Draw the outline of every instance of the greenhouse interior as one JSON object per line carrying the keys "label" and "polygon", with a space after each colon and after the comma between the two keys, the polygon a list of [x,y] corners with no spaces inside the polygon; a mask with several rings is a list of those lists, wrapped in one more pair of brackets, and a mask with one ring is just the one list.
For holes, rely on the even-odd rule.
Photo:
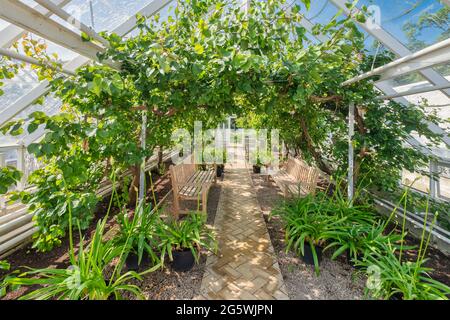
{"label": "greenhouse interior", "polygon": [[450,0],[39,0],[0,0],[0,300],[448,300],[450,296]]}

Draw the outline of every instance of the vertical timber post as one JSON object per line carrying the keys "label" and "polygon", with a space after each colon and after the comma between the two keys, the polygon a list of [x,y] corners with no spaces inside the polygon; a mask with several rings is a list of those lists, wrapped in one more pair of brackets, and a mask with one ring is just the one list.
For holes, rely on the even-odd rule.
{"label": "vertical timber post", "polygon": [[354,151],[353,146],[354,124],[354,102],[351,102],[349,106],[348,125],[348,197],[349,203],[352,203],[354,194],[354,180],[353,176],[354,166]]}
{"label": "vertical timber post", "polygon": [[[141,163],[139,181],[139,190],[138,203],[140,208],[142,209],[143,202],[144,200],[146,187],[145,186],[145,174],[146,156],[144,155]],[[146,137],[147,115],[147,111],[142,111],[142,118],[141,139],[141,148],[144,152],[145,151],[146,145]]]}

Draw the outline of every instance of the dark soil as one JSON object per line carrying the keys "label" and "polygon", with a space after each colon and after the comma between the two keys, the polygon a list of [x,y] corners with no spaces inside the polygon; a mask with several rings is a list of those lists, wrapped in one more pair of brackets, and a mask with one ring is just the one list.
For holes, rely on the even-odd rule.
{"label": "dark soil", "polygon": [[[170,269],[170,263],[166,263],[166,268],[162,270],[145,275],[141,283],[135,282],[143,291],[147,299],[192,299],[199,291],[203,274],[206,257],[203,255],[198,265],[195,265],[192,270],[184,273],[175,272]],[[20,270],[25,271],[24,267],[37,268],[66,268],[70,265],[68,253],[69,247],[69,241],[68,236],[62,239],[62,244],[49,252],[42,253],[38,253],[32,248],[30,244],[15,252],[6,259],[11,265],[10,271]],[[150,180],[147,175],[147,184],[149,188],[147,195],[147,202],[153,202],[156,197],[156,202],[160,201],[171,189],[171,184],[169,174],[160,175],[156,170],[152,175],[153,188],[155,192],[151,192]],[[97,221],[105,217],[109,203],[109,197],[104,199],[99,203],[93,220],[90,226],[87,230],[83,231],[84,243],[88,243],[95,231]],[[207,223],[213,225],[221,189],[220,184],[220,180],[218,177],[218,184],[212,186],[209,193],[207,210],[208,212]],[[120,211],[116,208],[112,208],[107,224],[105,232],[108,236],[108,232],[118,228],[118,224],[114,216]],[[18,290],[13,292],[9,292],[3,299],[15,299],[38,287],[23,287]],[[78,248],[79,236],[78,232],[74,232],[74,243]],[[166,201],[170,208],[171,196],[169,196]],[[0,278],[6,274],[0,272]],[[192,205],[193,211],[196,207]],[[147,267],[142,264],[142,268]]]}
{"label": "dark soil", "polygon": [[331,260],[329,251],[324,253],[322,262],[320,264],[320,276],[316,276],[312,266],[307,265],[292,251],[285,253],[284,231],[282,223],[278,217],[273,217],[269,219],[269,215],[272,209],[280,202],[284,200],[282,191],[271,181],[265,181],[257,174],[251,174],[253,183],[257,194],[257,198],[263,213],[274,250],[277,255],[279,265],[289,296],[291,300],[357,300],[364,299],[363,289],[365,281],[364,277],[358,275],[352,267],[338,259],[335,261]]}
{"label": "dark soil", "polygon": [[[171,300],[192,299],[200,293],[200,289],[206,262],[206,256],[207,252],[203,252],[199,263],[195,265],[193,269],[187,272],[176,272],[171,269],[169,260],[165,262],[165,268],[145,275],[142,282],[138,284],[141,288],[146,298],[150,300]],[[207,224],[213,226],[221,191],[220,181],[218,178],[218,184],[211,187],[208,198],[207,213],[208,211]],[[195,209],[196,205],[194,201],[191,203],[183,204],[189,208]],[[134,299],[128,295],[127,299]]]}

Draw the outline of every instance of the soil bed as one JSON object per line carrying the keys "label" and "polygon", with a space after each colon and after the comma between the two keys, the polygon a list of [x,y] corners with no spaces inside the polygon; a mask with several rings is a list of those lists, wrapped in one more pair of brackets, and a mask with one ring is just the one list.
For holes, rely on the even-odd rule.
{"label": "soil bed", "polygon": [[[193,269],[187,272],[176,272],[171,270],[169,261],[165,264],[167,268],[145,275],[142,282],[137,281],[135,282],[142,290],[147,299],[192,299],[199,292],[204,270],[204,266],[207,258],[202,254],[199,264],[195,265]],[[18,270],[25,271],[24,266],[35,268],[67,268],[69,265],[69,258],[68,254],[69,246],[69,240],[67,236],[62,241],[61,245],[46,253],[37,253],[32,249],[30,244],[10,255],[6,259],[11,265],[10,271]],[[154,195],[158,203],[171,189],[171,182],[168,174],[160,176],[157,172],[152,172],[152,177],[155,193]],[[221,190],[220,181],[218,178],[218,184],[211,187],[208,199],[208,212],[207,223],[213,225]],[[89,242],[95,230],[97,221],[105,217],[109,202],[109,197],[104,199],[99,203],[93,220],[89,228],[82,233],[85,238],[85,243]],[[107,221],[106,234],[110,231],[119,227],[115,217],[118,212],[118,208],[113,208]],[[9,300],[16,299],[22,295],[38,287],[23,287],[18,290],[13,292],[9,292],[3,299]],[[169,195],[164,203],[163,208],[170,210],[172,197]],[[79,236],[78,232],[74,232],[74,243],[78,248]],[[147,195],[147,201],[153,202],[153,195],[150,188]],[[195,203],[188,203],[188,208],[195,210],[196,206]],[[0,272],[0,277],[6,274]]]}
{"label": "soil bed", "polygon": [[[280,189],[271,181],[268,182],[259,175],[251,173],[252,179],[260,206],[263,211],[271,240],[275,250],[283,277],[291,299],[364,299],[363,291],[365,284],[364,275],[356,273],[354,268],[347,264],[344,257],[339,257],[334,261],[330,260],[331,252],[325,252],[320,268],[320,276],[316,277],[311,266],[305,265],[299,257],[293,252],[285,252],[284,230],[280,219],[276,217],[268,219],[271,210],[279,203],[283,200],[283,195]],[[427,256],[431,259],[425,264],[436,270],[431,275],[435,279],[449,285],[450,281],[450,275],[448,271],[449,259],[439,251],[433,248],[429,248]],[[414,244],[418,245],[418,241],[411,237],[407,237],[405,242],[409,245]],[[416,255],[415,250],[408,250],[405,254],[412,260]]]}

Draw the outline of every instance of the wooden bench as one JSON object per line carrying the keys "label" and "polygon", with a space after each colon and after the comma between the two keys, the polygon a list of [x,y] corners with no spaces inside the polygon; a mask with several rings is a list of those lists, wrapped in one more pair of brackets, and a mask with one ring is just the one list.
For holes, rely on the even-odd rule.
{"label": "wooden bench", "polygon": [[289,158],[284,165],[283,168],[271,175],[276,184],[278,185],[286,197],[293,195],[303,196],[309,194],[313,194],[315,193],[319,176],[320,170],[314,167],[308,166],[304,161],[294,158]]}
{"label": "wooden bench", "polygon": [[173,194],[173,205],[174,213],[178,215],[178,213],[187,210],[181,210],[179,200],[201,200],[202,206],[202,210],[206,215],[207,211],[207,199],[209,190],[212,184],[216,182],[216,171],[215,167],[204,170],[199,170],[195,164],[189,163],[183,163],[176,165],[171,165],[169,169],[171,178]]}

